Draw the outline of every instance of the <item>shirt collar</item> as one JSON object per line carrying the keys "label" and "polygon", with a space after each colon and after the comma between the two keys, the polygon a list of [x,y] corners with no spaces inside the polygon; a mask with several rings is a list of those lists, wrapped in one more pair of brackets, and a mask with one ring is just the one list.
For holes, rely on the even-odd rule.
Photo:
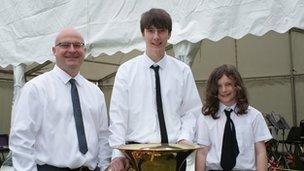
{"label": "shirt collar", "polygon": [[156,63],[149,57],[148,56],[146,53],[146,52],[143,54],[144,58],[144,66],[148,68],[149,68],[153,65],[157,65],[160,66],[160,69],[164,69],[166,67],[168,55],[165,53],[163,58],[159,61]]}
{"label": "shirt collar", "polygon": [[219,107],[220,114],[221,113],[223,113],[225,109],[229,109],[229,108],[233,110],[233,113],[235,111],[236,103],[231,106],[227,106],[220,102]]}
{"label": "shirt collar", "polygon": [[[63,70],[56,65],[55,65],[53,69],[53,71],[58,78],[65,84],[67,84],[72,77]],[[84,79],[80,74],[79,72],[74,78],[75,79],[77,84],[81,86],[84,82]]]}

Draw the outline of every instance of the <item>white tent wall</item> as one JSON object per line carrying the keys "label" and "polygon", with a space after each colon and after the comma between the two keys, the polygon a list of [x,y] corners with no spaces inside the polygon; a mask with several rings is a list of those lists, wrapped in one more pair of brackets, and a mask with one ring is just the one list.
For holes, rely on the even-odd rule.
{"label": "white tent wall", "polygon": [[296,111],[298,115],[298,122],[304,119],[304,75],[303,77],[304,71],[304,47],[303,49],[304,41],[304,32],[298,33],[296,32],[292,34],[293,36],[292,41],[293,39],[293,45],[294,45],[292,49],[294,59],[293,62],[294,62],[295,74],[302,75],[295,78],[295,85],[296,103]]}
{"label": "white tent wall", "polygon": [[296,87],[295,85],[296,93],[297,109],[297,114],[298,122],[304,119],[304,104],[303,106],[304,102],[304,79],[303,77],[301,78],[297,78],[296,81]]}
{"label": "white tent wall", "polygon": [[13,96],[13,83],[12,81],[0,80],[0,134],[3,133],[9,133],[10,125],[11,112],[11,108]]}

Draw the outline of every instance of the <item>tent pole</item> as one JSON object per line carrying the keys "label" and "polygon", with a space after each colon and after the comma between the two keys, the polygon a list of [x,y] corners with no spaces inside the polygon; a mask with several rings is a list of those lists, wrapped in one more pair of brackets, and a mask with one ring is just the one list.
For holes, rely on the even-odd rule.
{"label": "tent pole", "polygon": [[237,47],[238,43],[237,45],[237,39],[234,39],[235,51],[235,62],[237,70],[238,68],[238,45]]}
{"label": "tent pole", "polygon": [[194,43],[186,41],[183,41],[173,45],[174,55],[176,58],[184,62],[190,66],[191,68],[192,63],[193,63],[198,51],[199,50],[201,45],[201,41]]}
{"label": "tent pole", "polygon": [[14,81],[13,99],[12,103],[14,104],[15,100],[16,100],[20,93],[21,88],[22,88],[25,83],[25,71],[26,65],[24,64],[20,64],[18,65],[13,67]]}
{"label": "tent pole", "polygon": [[291,92],[292,108],[293,124],[293,126],[296,126],[297,124],[297,107],[296,102],[295,85],[295,78],[294,74],[295,68],[294,70],[293,55],[292,36],[292,32],[290,29],[288,33],[289,35],[289,44],[290,60],[290,76]]}

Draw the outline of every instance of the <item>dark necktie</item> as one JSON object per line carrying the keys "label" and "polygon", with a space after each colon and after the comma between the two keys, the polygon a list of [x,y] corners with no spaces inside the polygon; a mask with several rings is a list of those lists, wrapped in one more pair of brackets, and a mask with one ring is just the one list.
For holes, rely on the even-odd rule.
{"label": "dark necktie", "polygon": [[236,163],[236,159],[239,153],[239,150],[236,137],[235,127],[233,122],[230,117],[230,115],[233,110],[231,108],[230,111],[224,110],[225,113],[227,117],[227,120],[225,126],[223,138],[222,152],[221,155],[221,163],[220,161],[221,166],[225,171],[229,171],[233,169]]}
{"label": "dark necktie", "polygon": [[157,109],[159,122],[161,134],[161,143],[168,143],[168,138],[167,133],[166,126],[164,118],[162,103],[161,94],[160,80],[159,75],[159,66],[153,66],[153,65],[149,68],[152,68],[154,70],[155,74],[156,93],[156,95]]}
{"label": "dark necktie", "polygon": [[73,106],[74,116],[76,128],[78,140],[79,145],[79,149],[82,154],[85,154],[88,150],[87,143],[86,139],[85,132],[84,128],[82,115],[81,108],[80,104],[78,91],[75,83],[75,79],[70,79],[71,87],[71,94]]}

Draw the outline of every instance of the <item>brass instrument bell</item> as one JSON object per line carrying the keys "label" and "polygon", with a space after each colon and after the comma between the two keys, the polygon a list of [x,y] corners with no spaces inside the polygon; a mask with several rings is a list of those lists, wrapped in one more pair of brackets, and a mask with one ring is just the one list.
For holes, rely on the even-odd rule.
{"label": "brass instrument bell", "polygon": [[115,148],[118,149],[125,154],[130,161],[131,169],[128,170],[143,171],[179,171],[181,166],[187,157],[199,147],[198,145],[173,144],[129,144],[127,145],[122,145]]}

